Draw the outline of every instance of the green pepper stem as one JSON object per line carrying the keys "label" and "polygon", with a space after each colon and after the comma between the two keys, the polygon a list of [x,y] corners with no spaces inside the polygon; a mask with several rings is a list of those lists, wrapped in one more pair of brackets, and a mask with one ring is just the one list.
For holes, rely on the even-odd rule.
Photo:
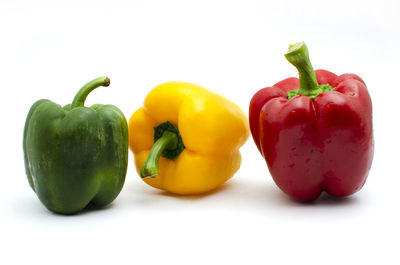
{"label": "green pepper stem", "polygon": [[309,58],[309,54],[307,46],[304,42],[299,42],[289,46],[288,52],[285,55],[286,59],[293,65],[297,68],[299,75],[300,83],[300,87],[298,93],[302,95],[311,96],[315,91],[319,89],[319,85],[317,81],[316,75],[313,68]]}
{"label": "green pepper stem", "polygon": [[71,109],[78,107],[83,107],[86,99],[89,93],[96,88],[100,86],[102,86],[106,87],[110,85],[110,79],[107,77],[99,77],[89,82],[82,87],[75,96],[71,105]]}
{"label": "green pepper stem", "polygon": [[140,174],[141,178],[151,177],[156,177],[159,173],[159,161],[160,157],[165,149],[173,149],[177,147],[178,143],[178,137],[175,133],[168,131],[164,131],[161,137],[156,141],[151,149],[147,158],[141,169]]}

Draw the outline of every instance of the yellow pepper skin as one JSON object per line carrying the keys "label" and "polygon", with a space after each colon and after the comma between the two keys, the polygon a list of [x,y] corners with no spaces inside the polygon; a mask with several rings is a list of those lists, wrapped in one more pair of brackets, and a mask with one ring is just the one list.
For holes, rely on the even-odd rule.
{"label": "yellow pepper skin", "polygon": [[161,157],[158,163],[159,171],[156,176],[148,177],[142,175],[142,179],[148,184],[156,188],[168,191],[172,193],[185,195],[205,193],[218,187],[228,180],[239,169],[241,162],[241,156],[239,149],[246,141],[249,135],[247,116],[239,107],[227,99],[195,84],[182,82],[167,82],[156,87],[148,94],[144,102],[144,106],[136,111],[129,120],[129,146],[135,157],[136,170],[141,174],[141,169],[154,144],[155,127],[168,121],[177,127],[185,148],[176,158],[172,159]]}

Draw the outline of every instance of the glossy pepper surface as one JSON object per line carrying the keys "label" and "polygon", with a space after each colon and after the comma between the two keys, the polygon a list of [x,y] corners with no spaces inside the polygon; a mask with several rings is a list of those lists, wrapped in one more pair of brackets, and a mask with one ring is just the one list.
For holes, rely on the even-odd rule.
{"label": "glossy pepper surface", "polygon": [[212,190],[224,183],[239,169],[241,161],[239,147],[243,145],[248,137],[248,122],[245,114],[239,107],[230,101],[197,85],[183,82],[168,82],[154,88],[147,96],[144,102],[144,106],[136,111],[129,120],[129,128],[130,147],[134,154],[137,171],[145,182],[154,187],[178,194],[198,194]]}
{"label": "glossy pepper surface", "polygon": [[96,104],[89,108],[84,106],[84,102],[88,94],[98,86],[108,86],[110,81],[107,77],[100,77],[86,84],[77,94],[71,104],[64,107],[45,99],[37,101],[31,108],[25,123],[23,144],[26,173],[30,185],[44,205],[50,210],[58,213],[69,214],[80,211],[90,203],[99,206],[107,205],[115,199],[121,190],[124,184],[128,160],[128,132],[126,119],[121,111],[116,106]]}
{"label": "glossy pepper surface", "polygon": [[273,86],[264,88],[257,92],[251,100],[249,109],[250,127],[253,138],[259,150],[266,160],[270,172],[275,182],[286,194],[300,201],[310,201],[316,199],[323,190],[334,196],[342,197],[350,195],[361,189],[365,182],[371,166],[373,154],[372,103],[366,86],[361,78],[353,74],[345,74],[338,76],[326,70],[320,70],[314,71],[309,60],[307,46],[303,43],[298,43],[290,46],[289,50],[285,57],[299,70],[299,78],[289,78],[279,82]]}

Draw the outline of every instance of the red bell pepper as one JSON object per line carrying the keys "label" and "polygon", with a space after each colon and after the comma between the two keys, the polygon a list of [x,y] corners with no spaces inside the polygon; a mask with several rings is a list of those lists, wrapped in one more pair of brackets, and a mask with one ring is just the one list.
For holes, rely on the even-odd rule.
{"label": "red bell pepper", "polygon": [[320,70],[314,71],[309,59],[307,46],[303,43],[297,43],[290,46],[288,52],[285,56],[297,69],[299,73],[299,79],[292,77],[279,82],[273,86],[261,89],[254,95],[250,103],[249,111],[250,127],[253,138],[259,150],[266,160],[270,172],[275,182],[286,194],[300,201],[311,201],[317,198],[324,191],[334,196],[342,197],[350,195],[361,189],[365,182],[371,166],[373,155],[373,148],[372,103],[366,86],[361,78],[353,74],[345,74],[338,76],[326,70]]}

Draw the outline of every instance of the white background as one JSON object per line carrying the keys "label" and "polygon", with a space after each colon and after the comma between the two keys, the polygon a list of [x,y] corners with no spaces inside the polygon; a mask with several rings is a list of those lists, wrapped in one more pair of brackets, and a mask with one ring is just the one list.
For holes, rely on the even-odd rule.
{"label": "white background", "polygon": [[[0,204],[0,264],[295,264],[399,264],[400,227],[399,204],[400,175],[399,170],[399,61],[400,1],[341,1],[251,1],[65,1],[22,1],[0,0],[1,167]],[[97,89],[89,95],[86,105],[105,103],[117,105],[128,118],[140,107],[147,92],[156,85],[170,80],[194,82],[228,97],[246,111],[252,95],[262,87],[269,86],[284,78],[297,75],[296,70],[282,57],[289,44],[302,40],[307,43],[314,67],[328,69],[338,74],[350,72],[360,75],[368,85],[374,108],[375,155],[370,175],[363,189],[349,198],[338,200],[325,196],[310,204],[301,204],[288,199],[274,184],[251,138],[242,149],[243,163],[238,173],[220,189],[204,196],[173,196],[154,189],[142,182],[135,171],[132,154],[124,188],[119,197],[106,209],[86,211],[74,216],[56,215],[46,210],[29,186],[24,171],[22,144],[23,125],[30,107],[37,99],[46,98],[62,105],[70,103],[77,90],[88,81],[105,74],[111,78],[111,87]]]}

